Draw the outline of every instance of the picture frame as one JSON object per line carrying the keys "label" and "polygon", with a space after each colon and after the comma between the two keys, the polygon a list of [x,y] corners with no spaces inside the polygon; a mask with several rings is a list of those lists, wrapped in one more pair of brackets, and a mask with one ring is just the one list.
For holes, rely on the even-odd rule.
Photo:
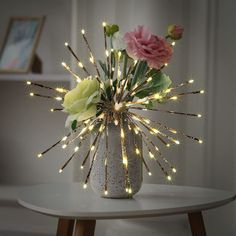
{"label": "picture frame", "polygon": [[27,73],[31,71],[37,73],[41,73],[42,69],[42,64],[40,58],[36,54],[36,50],[45,20],[45,16],[41,17],[12,17],[10,18],[6,33],[0,53],[0,73]]}

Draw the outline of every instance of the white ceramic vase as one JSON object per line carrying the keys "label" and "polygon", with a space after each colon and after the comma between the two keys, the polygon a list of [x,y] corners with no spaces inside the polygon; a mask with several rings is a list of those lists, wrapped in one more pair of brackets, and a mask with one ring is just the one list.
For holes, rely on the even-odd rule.
{"label": "white ceramic vase", "polygon": [[[132,192],[131,194],[127,193],[126,188],[125,181],[126,179],[124,166],[122,162],[121,140],[120,137],[120,125],[115,126],[113,123],[110,123],[108,127],[108,145],[107,172],[107,178],[105,172],[105,154],[106,140],[105,136],[101,138],[97,152],[96,160],[94,162],[90,178],[90,184],[94,192],[102,197],[109,198],[129,198],[139,191],[141,187],[143,178],[142,167],[142,161],[141,156],[136,154],[135,149],[135,143],[142,154],[142,140],[140,136],[129,130],[127,125],[124,121],[124,126],[126,149],[128,160],[128,173],[131,186]],[[107,192],[105,195],[105,181],[107,184]]]}

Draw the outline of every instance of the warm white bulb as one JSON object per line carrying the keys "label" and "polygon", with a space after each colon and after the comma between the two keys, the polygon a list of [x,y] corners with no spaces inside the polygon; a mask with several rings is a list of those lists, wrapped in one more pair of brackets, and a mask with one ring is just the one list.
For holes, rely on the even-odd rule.
{"label": "warm white bulb", "polygon": [[83,187],[85,190],[87,188],[87,184],[84,184]]}
{"label": "warm white bulb", "polygon": [[150,172],[147,173],[149,174],[147,175],[152,176],[152,173]]}
{"label": "warm white bulb", "polygon": [[66,136],[65,136],[60,140],[62,141],[66,141],[68,137]]}
{"label": "warm white bulb", "polygon": [[176,42],[174,41],[170,44],[173,46],[175,46]]}
{"label": "warm white bulb", "polygon": [[172,100],[177,100],[179,98],[176,96],[174,96],[169,98]]}
{"label": "warm white bulb", "polygon": [[84,166],[82,164],[80,168],[83,169],[84,169]]}
{"label": "warm white bulb", "polygon": [[91,151],[92,151],[96,148],[95,147],[93,144],[91,147]]}
{"label": "warm white bulb", "polygon": [[74,149],[74,152],[76,152],[80,149],[79,148],[77,145]]}
{"label": "warm white bulb", "polygon": [[167,178],[168,181],[171,181],[172,180],[171,176],[168,175]]}
{"label": "warm white bulb", "polygon": [[78,64],[79,67],[83,68],[83,65],[80,61]]}
{"label": "warm white bulb", "polygon": [[157,93],[153,95],[153,98],[156,99],[160,99],[161,97],[162,96],[158,93]]}
{"label": "warm white bulb", "polygon": [[67,146],[67,144],[63,144],[62,147],[64,150]]}
{"label": "warm white bulb", "polygon": [[56,97],[54,98],[58,101],[61,101],[63,99],[60,97]]}
{"label": "warm white bulb", "polygon": [[91,57],[89,59],[92,64],[94,64],[94,59],[95,58]]}
{"label": "warm white bulb", "polygon": [[125,137],[124,130],[122,128],[120,134],[121,138],[124,138]]}
{"label": "warm white bulb", "polygon": [[144,119],[144,121],[146,124],[150,124],[151,121],[148,119]]}
{"label": "warm white bulb", "polygon": [[104,22],[102,23],[103,27],[106,27],[106,22]]}
{"label": "warm white bulb", "polygon": [[175,173],[177,172],[176,168],[172,168],[172,172]]}
{"label": "warm white bulb", "polygon": [[137,148],[136,147],[135,151],[138,156],[140,154],[140,150]]}
{"label": "warm white bulb", "polygon": [[66,47],[69,46],[68,42],[64,42],[66,43],[64,44]]}
{"label": "warm white bulb", "polygon": [[203,143],[203,140],[201,140],[197,141],[201,144]]}
{"label": "warm white bulb", "polygon": [[127,157],[123,157],[123,163],[126,167],[128,165],[128,161]]}
{"label": "warm white bulb", "polygon": [[26,85],[31,85],[31,82],[29,81],[25,82],[28,84]]}
{"label": "warm white bulb", "polygon": [[150,129],[156,134],[158,134],[160,132],[156,129],[154,128]]}
{"label": "warm white bulb", "polygon": [[36,156],[39,158],[42,157],[42,153],[40,153]]}
{"label": "warm white bulb", "polygon": [[149,151],[149,154],[150,158],[154,158],[154,154],[153,153]]}
{"label": "warm white bulb", "polygon": [[174,140],[175,144],[179,145],[180,143],[180,141],[178,140]]}
{"label": "warm white bulb", "polygon": [[108,191],[107,190],[103,192],[105,193],[103,194],[108,195]]}
{"label": "warm white bulb", "polygon": [[200,118],[203,116],[201,114],[197,114],[197,117]]}
{"label": "warm white bulb", "polygon": [[31,91],[30,96],[34,96],[34,92],[33,94]]}
{"label": "warm white bulb", "polygon": [[81,32],[84,36],[85,33],[85,30],[83,29],[82,28]]}
{"label": "warm white bulb", "polygon": [[191,83],[194,83],[194,80],[192,79],[187,82]]}
{"label": "warm white bulb", "polygon": [[93,130],[94,126],[95,125],[90,125],[88,129],[91,131]]}
{"label": "warm white bulb", "polygon": [[201,90],[200,93],[203,94],[206,92],[203,90]]}
{"label": "warm white bulb", "polygon": [[62,173],[64,171],[61,169],[60,168],[59,173]]}

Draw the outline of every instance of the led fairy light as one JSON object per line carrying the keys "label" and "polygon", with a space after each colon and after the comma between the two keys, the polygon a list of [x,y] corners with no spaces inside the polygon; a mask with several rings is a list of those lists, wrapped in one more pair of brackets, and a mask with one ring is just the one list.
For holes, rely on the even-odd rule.
{"label": "led fairy light", "polygon": [[[152,157],[149,157],[154,160],[155,160],[155,161],[158,165],[161,170],[166,177],[168,181],[169,179],[169,181],[171,180],[171,176],[169,174],[165,169],[158,159],[152,154]],[[149,147],[149,146],[146,140],[145,139],[143,140],[145,145],[148,150],[149,153],[152,153],[150,148]]]}
{"label": "led fairy light", "polygon": [[107,44],[106,29],[107,23],[105,22],[102,23],[103,28],[104,38],[104,42],[105,50],[106,60],[108,72],[108,78],[110,74],[110,69],[109,56]]}
{"label": "led fairy light", "polygon": [[56,92],[63,93],[67,93],[68,91],[67,89],[61,88],[57,87],[59,88],[54,88],[47,86],[46,86],[42,84],[36,83],[29,81],[27,81],[26,84],[29,85],[30,85],[38,87],[45,89],[51,90]]}
{"label": "led fairy light", "polygon": [[70,52],[76,60],[79,67],[85,72],[87,76],[90,76],[90,74],[81,61],[75,53],[67,42],[65,42],[65,45]]}
{"label": "led fairy light", "polygon": [[41,153],[40,153],[37,155],[39,159],[41,157],[49,151],[60,143],[64,141],[66,136],[68,138],[71,134],[72,133],[68,133],[65,137],[64,135],[63,138],[59,139],[59,140],[44,151]]}
{"label": "led fairy light", "polygon": [[51,108],[50,110],[51,112],[62,111],[64,109],[60,108]]}
{"label": "led fairy light", "polygon": [[106,119],[105,126],[105,139],[106,137],[105,144],[105,158],[104,162],[105,168],[105,177],[104,192],[105,195],[108,195],[108,154],[109,150],[108,141],[108,119]]}
{"label": "led fairy light", "polygon": [[70,67],[71,66],[69,66],[64,62],[62,62],[61,65],[74,77],[75,77],[77,82],[81,82],[81,78],[75,73],[74,73]]}
{"label": "led fairy light", "polygon": [[[94,149],[95,151],[95,146],[96,146],[98,141],[99,141],[101,135],[100,131],[99,133],[97,133],[95,137],[93,143],[92,141],[92,145],[90,145],[90,147],[83,161],[81,166],[83,166],[84,168],[85,163],[86,163],[89,156],[91,152],[95,152]],[[100,126],[101,127],[103,124],[100,125]]]}
{"label": "led fairy light", "polygon": [[99,80],[100,75],[100,72],[99,72],[96,60],[93,54],[89,43],[87,38],[85,34],[85,30],[83,29],[82,28],[81,33],[83,38],[88,49],[90,54],[90,58],[89,59],[90,61],[95,67],[98,77],[97,77],[100,83],[101,83],[100,78]]}
{"label": "led fairy light", "polygon": [[[175,144],[179,145],[180,143],[180,141],[175,139],[174,138],[169,136],[166,134],[165,134],[157,129],[153,128],[149,126],[150,122],[150,120],[149,119],[145,119],[139,115],[131,113],[129,114],[132,114],[132,118],[137,120],[142,123],[142,122],[146,124],[147,128],[157,135],[159,134],[164,137],[166,138]],[[168,144],[166,143],[165,143],[166,145]]]}
{"label": "led fairy light", "polygon": [[125,180],[126,192],[129,194],[133,193],[132,192],[131,183],[130,183],[128,167],[128,158],[126,149],[125,138],[125,133],[124,131],[123,120],[121,116],[120,121],[120,130],[121,144],[122,160],[124,166],[125,172]]}
{"label": "led fairy light", "polygon": [[166,99],[169,100],[167,99],[172,100],[176,100],[180,97],[188,95],[200,94],[204,94],[204,90],[198,90],[200,91],[196,91],[181,93],[177,94],[173,96],[169,96],[169,98],[167,95]]}
{"label": "led fairy light", "polygon": [[[169,110],[165,110],[159,109],[151,108],[135,107],[131,106],[128,108],[136,110],[140,110],[147,111],[147,110],[152,111],[164,112],[165,113],[174,114],[188,116],[196,117],[200,118],[203,116],[200,114],[188,113],[173,111]],[[135,103],[134,105],[136,105]]]}
{"label": "led fairy light", "polygon": [[89,170],[86,177],[84,184],[86,185],[88,182],[91,172],[92,168],[93,168],[94,162],[96,158],[98,146],[99,141],[101,137],[101,133],[99,133],[98,136],[98,138],[95,143],[96,147],[96,149],[93,154],[91,163],[89,169]]}
{"label": "led fairy light", "polygon": [[62,97],[58,96],[54,97],[45,95],[43,95],[36,93],[30,92],[29,95],[33,97],[34,96],[40,97],[43,98],[51,99],[59,101],[62,101],[64,99]]}
{"label": "led fairy light", "polygon": [[189,80],[184,82],[177,85],[178,86],[172,87],[171,87],[165,90],[164,93],[169,93],[174,90],[175,90],[184,86],[186,86],[190,84],[193,84],[194,82],[194,80],[192,79]]}
{"label": "led fairy light", "polygon": [[[144,141],[145,139],[145,142],[150,144],[161,159],[167,164],[169,169],[171,169],[173,173],[176,173],[177,171],[175,167],[173,167],[173,165],[164,157],[163,156],[158,147],[153,143],[151,139],[149,139],[147,135],[142,130],[138,131],[140,132],[143,138]],[[155,158],[155,157],[151,151],[148,147],[149,153],[150,158]],[[136,126],[137,128],[137,124],[135,122],[132,123],[134,127],[134,130]],[[166,172],[165,173],[166,175]]]}
{"label": "led fairy light", "polygon": [[156,124],[165,129],[166,130],[167,130],[173,134],[179,134],[183,136],[198,142],[198,143],[202,144],[203,142],[204,141],[199,138],[186,134],[183,132],[169,127],[157,121],[155,121],[151,120],[151,122]]}

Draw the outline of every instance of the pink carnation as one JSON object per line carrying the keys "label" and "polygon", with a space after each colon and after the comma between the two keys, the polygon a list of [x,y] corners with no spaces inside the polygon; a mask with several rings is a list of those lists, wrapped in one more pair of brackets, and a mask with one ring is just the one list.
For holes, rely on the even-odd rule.
{"label": "pink carnation", "polygon": [[171,58],[173,51],[172,47],[164,38],[151,34],[151,33],[148,29],[143,26],[138,26],[135,30],[131,32],[127,32],[124,37],[124,39],[127,45],[127,48],[126,48],[128,55],[134,59],[145,60],[147,61],[149,67],[159,69],[166,63],[168,63]]}

